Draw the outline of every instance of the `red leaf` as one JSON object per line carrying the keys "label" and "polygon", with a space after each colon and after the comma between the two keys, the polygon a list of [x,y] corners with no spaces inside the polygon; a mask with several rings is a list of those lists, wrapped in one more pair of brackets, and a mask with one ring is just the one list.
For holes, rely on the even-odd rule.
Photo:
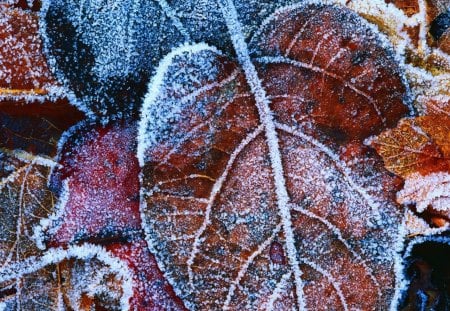
{"label": "red leaf", "polygon": [[181,300],[177,297],[159,269],[153,256],[148,250],[146,242],[142,240],[138,240],[133,242],[124,244],[120,243],[111,243],[106,248],[113,254],[122,260],[126,262],[133,274],[134,287],[133,291],[134,293],[130,303],[130,310],[186,310]]}
{"label": "red leaf", "polygon": [[[136,133],[134,124],[123,123],[118,125],[91,127],[85,124],[80,125],[78,129],[73,131],[62,148],[59,161],[61,168],[54,172],[53,181],[55,188],[63,192],[59,209],[61,209],[61,217],[55,221],[49,230],[51,245],[62,245],[76,241],[94,239],[108,239],[124,235],[125,237],[140,229],[139,198],[139,182],[138,177],[139,167],[135,154],[135,137]],[[63,183],[67,183],[68,189],[64,189]]]}

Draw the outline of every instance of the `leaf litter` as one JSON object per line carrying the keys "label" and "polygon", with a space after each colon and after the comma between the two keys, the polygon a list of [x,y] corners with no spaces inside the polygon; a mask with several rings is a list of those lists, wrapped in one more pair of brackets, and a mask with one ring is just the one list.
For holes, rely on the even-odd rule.
{"label": "leaf litter", "polygon": [[[379,306],[395,309],[407,282],[403,279],[401,251],[409,228],[405,228],[405,208],[394,201],[402,182],[386,171],[380,158],[365,145],[383,130],[394,127],[399,119],[413,113],[412,101],[418,111],[445,111],[446,55],[427,45],[424,6],[410,16],[384,1],[322,1],[284,2],[180,1],[121,1],[114,3],[95,1],[72,2],[44,0],[39,21],[46,54],[53,74],[64,87],[58,90],[89,119],[62,135],[51,175],[47,171],[40,186],[53,202],[43,204],[48,210],[27,229],[33,251],[0,269],[0,276],[17,271],[4,279],[7,300],[0,306],[14,309],[33,293],[21,294],[36,278],[28,282],[25,276],[37,273],[44,280],[52,280],[48,306],[88,309],[95,305],[121,309],[140,307],[171,309],[268,309],[281,310],[314,308],[369,309]],[[0,174],[23,174],[11,161],[31,159],[32,167],[54,162],[25,151],[1,153],[5,157],[16,156],[2,163]],[[416,53],[431,63],[424,70],[403,62],[406,53]],[[421,26],[418,46],[400,25]],[[374,26],[343,6],[378,24],[387,37]],[[421,195],[428,200],[438,197],[437,191]],[[60,285],[55,275],[72,276]],[[93,280],[82,276],[98,270]],[[9,190],[14,176],[3,181]],[[441,58],[441,68],[431,62]]]}

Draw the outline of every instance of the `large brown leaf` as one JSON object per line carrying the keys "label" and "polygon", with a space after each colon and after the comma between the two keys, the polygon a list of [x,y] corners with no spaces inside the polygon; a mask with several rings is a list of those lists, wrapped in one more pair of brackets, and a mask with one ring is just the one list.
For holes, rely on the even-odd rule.
{"label": "large brown leaf", "polygon": [[142,168],[142,213],[149,244],[167,278],[188,308],[197,310],[242,309],[265,309],[288,310],[306,307],[314,310],[347,309],[386,309],[394,297],[394,280],[395,246],[401,237],[401,209],[395,204],[394,195],[398,181],[386,172],[379,158],[361,143],[364,138],[396,123],[407,111],[402,102],[405,90],[396,60],[374,31],[354,13],[337,7],[316,5],[291,7],[277,13],[265,22],[251,44],[254,67],[248,54],[232,5],[224,4],[223,11],[242,69],[215,49],[204,45],[184,46],[164,58],[150,88],[143,110],[138,155]]}

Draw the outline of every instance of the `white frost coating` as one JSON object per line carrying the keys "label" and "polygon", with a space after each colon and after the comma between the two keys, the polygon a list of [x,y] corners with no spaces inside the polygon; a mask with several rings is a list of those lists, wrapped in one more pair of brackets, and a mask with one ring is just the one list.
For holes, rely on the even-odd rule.
{"label": "white frost coating", "polygon": [[247,270],[251,263],[253,263],[254,259],[262,253],[266,249],[267,249],[281,229],[281,224],[278,224],[276,228],[273,231],[272,235],[261,244],[259,245],[257,250],[250,255],[240,268],[238,273],[235,279],[231,283],[230,287],[229,287],[226,299],[223,305],[223,310],[231,310],[229,305],[233,296],[237,286],[239,286],[240,281],[244,277]]}
{"label": "white frost coating", "polygon": [[50,249],[41,256],[39,257],[31,257],[19,262],[11,264],[1,269],[0,270],[0,283],[10,281],[38,271],[49,265],[57,264],[64,260],[71,259],[87,260],[96,259],[110,267],[111,271],[117,275],[119,280],[123,281],[123,295],[120,300],[121,310],[129,310],[130,306],[129,301],[133,294],[133,281],[131,272],[125,264],[102,247],[87,243],[80,246],[71,246],[67,249],[55,248],[57,249]]}
{"label": "white frost coating", "polygon": [[244,70],[247,81],[254,95],[261,122],[264,127],[274,176],[275,188],[277,199],[277,203],[284,230],[286,243],[286,247],[290,265],[293,271],[296,289],[298,309],[307,310],[303,296],[303,283],[301,277],[302,273],[299,267],[299,262],[297,258],[297,251],[295,247],[295,240],[292,225],[291,215],[288,206],[289,201],[283,169],[279,143],[272,114],[269,107],[270,102],[263,87],[253,63],[252,63],[237,15],[236,9],[232,0],[222,0],[219,3],[234,47],[239,61]]}
{"label": "white frost coating", "polygon": [[[50,7],[52,0],[41,0],[41,9],[39,13],[39,19],[38,17],[39,26],[38,28],[40,37],[43,42],[42,48],[45,55],[49,67],[53,74],[56,74],[55,70],[56,66],[56,60],[49,51],[48,48],[50,46],[48,37],[46,34],[47,24],[45,18],[45,16]],[[95,115],[91,109],[76,97],[74,93],[68,88],[64,85],[68,85],[67,81],[59,81],[64,83],[57,88],[48,90],[51,92],[56,92],[59,94],[63,95],[68,99],[70,104],[74,105],[76,107],[85,114],[88,118],[93,119],[95,118]],[[58,78],[61,79],[61,77]]]}
{"label": "white frost coating", "polygon": [[221,175],[214,184],[210,195],[208,199],[208,204],[206,208],[205,217],[203,222],[200,228],[196,231],[195,235],[195,239],[193,244],[193,248],[189,258],[187,262],[188,268],[189,280],[189,284],[193,290],[193,276],[192,267],[195,258],[198,253],[198,248],[201,242],[201,236],[206,229],[210,222],[210,216],[213,204],[217,196],[220,192],[236,159],[239,155],[244,149],[249,144],[259,135],[263,132],[263,126],[259,126],[255,131],[248,135],[234,151],[231,155],[225,168]]}
{"label": "white frost coating", "polygon": [[[255,43],[260,38],[263,31],[267,26],[275,21],[279,15],[311,5],[335,5],[347,7],[359,15],[363,26],[369,28],[377,37],[378,42],[383,48],[392,52],[395,63],[399,66],[401,78],[406,90],[405,102],[411,115],[415,112],[412,103],[413,94],[410,89],[407,77],[403,72],[406,72],[405,56],[405,47],[411,48],[412,44],[408,34],[402,30],[402,23],[408,23],[408,18],[403,11],[395,7],[392,3],[386,4],[384,0],[356,0],[352,1],[340,0],[307,0],[291,5],[285,6],[277,10],[271,15],[263,21],[257,31],[255,32],[250,41],[250,46],[256,46]],[[370,16],[383,17],[387,25],[397,25],[395,32],[400,37],[393,40],[392,35],[389,37],[375,25],[364,18],[366,16]],[[286,55],[286,58],[293,46],[289,46]]]}
{"label": "white frost coating", "polygon": [[150,120],[150,110],[157,102],[158,98],[161,94],[161,89],[164,85],[166,74],[169,73],[170,66],[172,65],[175,58],[184,54],[192,55],[199,52],[207,50],[221,55],[221,53],[215,48],[203,43],[193,45],[185,44],[175,49],[162,59],[154,76],[149,84],[148,91],[141,110],[141,115],[138,127],[138,136],[137,157],[141,167],[145,166],[145,151],[154,146],[155,142],[153,137],[153,133],[148,133],[147,127],[150,122],[158,122],[158,120]]}
{"label": "white frost coating", "polygon": [[268,302],[266,303],[265,310],[268,311],[275,311],[274,306],[274,304],[280,297],[284,288],[288,285],[288,281],[292,274],[292,272],[287,272],[289,273],[284,274],[273,292],[270,296]]}
{"label": "white frost coating", "polygon": [[357,192],[367,203],[371,209],[377,223],[382,224],[381,220],[381,216],[379,212],[379,204],[367,192],[354,181],[349,170],[344,162],[343,163],[335,153],[332,150],[313,138],[297,130],[285,125],[276,122],[276,127],[279,129],[291,134],[299,137],[305,140],[318,148],[330,158],[331,158],[338,168],[340,169],[351,189]]}
{"label": "white frost coating", "polygon": [[[230,82],[234,81],[238,77],[239,70],[235,70],[230,76],[226,78],[221,81],[207,84],[199,88],[195,91],[181,98],[176,102],[181,106],[185,105],[184,104],[195,100],[196,97],[203,93],[215,88],[219,88],[225,85]],[[211,120],[209,119],[205,121],[198,124],[186,133],[184,140],[180,140],[178,143],[174,144],[173,148],[167,153],[157,166],[158,167],[161,165],[166,164],[168,159],[176,152],[180,145],[187,140],[191,138],[193,134]],[[234,100],[230,100],[218,110],[218,113],[221,113],[228,108],[228,107]],[[235,99],[239,96],[235,96],[234,99]]]}
{"label": "white frost coating", "polygon": [[3,189],[4,186],[9,183],[12,182],[17,178],[31,165],[26,165],[24,166],[23,166],[13,172],[6,177],[2,178],[0,181],[0,190]]}
{"label": "white frost coating", "polygon": [[404,188],[397,193],[397,201],[401,204],[415,204],[416,208],[419,213],[423,212],[430,206],[437,211],[450,211],[450,175],[446,172],[438,172],[423,176],[418,173],[411,174],[406,178]]}
{"label": "white frost coating", "polygon": [[440,96],[443,94],[447,93],[450,88],[450,74],[442,74],[434,76],[429,72],[424,69],[410,65],[408,65],[404,68],[407,76],[413,86],[411,90],[413,95],[416,99],[415,104],[421,113],[426,113],[424,108],[428,97]]}
{"label": "white frost coating", "polygon": [[378,296],[381,298],[382,294],[380,289],[380,285],[373,273],[373,270],[369,267],[364,259],[354,250],[351,247],[345,239],[344,239],[340,230],[326,219],[315,214],[301,207],[296,205],[292,205],[292,209],[299,212],[304,215],[317,220],[326,226],[329,230],[335,234],[337,238],[347,249],[362,266],[368,271],[368,275],[371,279],[376,287]]}
{"label": "white frost coating", "polygon": [[335,290],[343,307],[345,311],[349,311],[348,305],[339,284],[338,283],[330,273],[323,269],[318,265],[310,261],[306,260],[302,257],[301,262],[309,266],[318,272],[325,277]]}
{"label": "white frost coating", "polygon": [[432,235],[437,235],[447,231],[450,227],[449,223],[446,223],[443,227],[433,228],[422,218],[417,216],[410,210],[406,210],[406,225],[407,235],[411,237],[414,236],[421,235],[425,236]]}
{"label": "white frost coating", "polygon": [[184,37],[186,41],[191,41],[189,32],[185,29],[183,25],[179,19],[176,15],[176,13],[167,2],[166,0],[157,0],[158,3],[163,10],[165,14],[169,17],[174,25],[183,36]]}
{"label": "white frost coating", "polygon": [[420,29],[419,34],[419,45],[418,47],[420,52],[424,53],[426,55],[430,54],[430,49],[428,46],[426,37],[428,32],[427,21],[427,6],[425,2],[425,0],[418,0],[419,10],[420,11],[416,14],[417,18]]}
{"label": "white frost coating", "polygon": [[442,236],[435,237],[435,236],[427,236],[423,237],[418,237],[409,242],[404,255],[405,258],[411,255],[412,249],[413,251],[414,246],[427,242],[433,242],[450,245],[450,237]]}
{"label": "white frost coating", "polygon": [[[53,224],[58,220],[63,219],[65,211],[65,207],[68,201],[70,192],[69,191],[69,181],[67,178],[63,183],[61,193],[59,197],[57,202],[54,207],[54,213],[47,218],[40,219],[40,223],[33,228],[33,234],[32,238],[35,242],[37,247],[42,250],[46,249],[45,242],[45,237],[58,229],[58,227]],[[48,232],[50,228],[51,232]]]}
{"label": "white frost coating", "polygon": [[398,305],[400,301],[401,296],[403,292],[407,287],[407,283],[404,277],[404,273],[403,269],[404,267],[402,254],[404,247],[407,235],[406,223],[406,216],[404,216],[400,227],[395,245],[393,245],[394,263],[394,273],[395,277],[394,294],[392,298],[389,310],[392,311],[398,311]]}
{"label": "white frost coating", "polygon": [[43,94],[40,94],[33,91],[29,91],[27,90],[20,93],[14,92],[10,90],[6,89],[1,89],[0,100],[21,101],[25,101],[25,103],[35,102],[42,103],[46,101],[55,101],[66,97],[66,90],[58,85],[49,84],[44,84],[41,88],[47,93]]}
{"label": "white frost coating", "polygon": [[256,59],[257,61],[265,64],[273,64],[278,63],[283,64],[283,63],[292,65],[293,66],[301,68],[305,68],[315,72],[320,73],[324,75],[329,76],[343,83],[347,87],[359,95],[362,96],[369,101],[378,116],[382,121],[385,126],[386,122],[386,119],[381,112],[376,104],[374,100],[370,95],[359,89],[354,86],[353,84],[346,81],[338,75],[331,72],[325,70],[320,67],[312,65],[312,61],[310,64],[298,61],[285,57],[261,57]]}
{"label": "white frost coating", "polygon": [[3,148],[0,148],[0,153],[6,154],[26,163],[30,163],[50,168],[57,166],[57,162],[53,159],[49,157],[35,155],[22,150],[11,150]]}
{"label": "white frost coating", "polygon": [[72,126],[64,132],[62,134],[58,141],[57,146],[57,153],[59,156],[62,152],[62,150],[67,143],[69,141],[72,139],[72,135],[80,130],[89,126],[89,122],[87,120],[83,120]]}
{"label": "white frost coating", "polygon": [[[448,95],[439,94],[434,96],[429,97],[425,96],[422,95],[417,97],[416,101],[420,103],[423,108],[424,106],[424,114],[427,115],[438,113],[450,117],[450,111],[445,111],[445,106],[449,104],[450,102],[450,96]],[[436,103],[431,103],[434,102]]]}

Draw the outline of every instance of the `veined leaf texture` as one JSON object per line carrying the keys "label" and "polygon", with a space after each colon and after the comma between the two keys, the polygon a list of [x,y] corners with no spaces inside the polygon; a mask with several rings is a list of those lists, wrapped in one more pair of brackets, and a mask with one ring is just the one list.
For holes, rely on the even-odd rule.
{"label": "veined leaf texture", "polygon": [[450,296],[446,291],[446,269],[436,258],[447,258],[449,216],[450,58],[447,53],[449,3],[441,0],[381,1],[294,1],[172,0],[68,1],[64,0],[12,1],[0,3],[0,310],[416,310],[446,310]]}

